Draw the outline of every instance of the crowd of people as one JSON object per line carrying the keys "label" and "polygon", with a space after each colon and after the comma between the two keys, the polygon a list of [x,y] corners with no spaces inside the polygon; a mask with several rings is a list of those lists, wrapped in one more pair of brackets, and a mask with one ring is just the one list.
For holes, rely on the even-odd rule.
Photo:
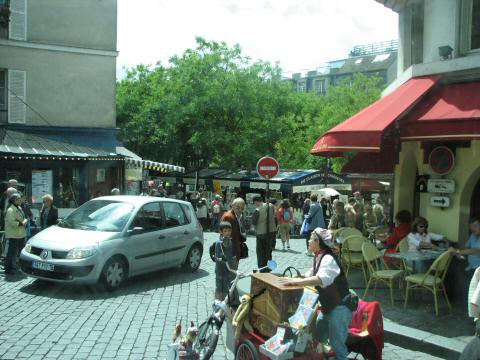
{"label": "crowd of people", "polygon": [[18,190],[18,180],[12,179],[7,182],[0,182],[0,213],[1,249],[1,255],[4,260],[4,271],[6,275],[16,274],[17,268],[18,257],[22,248],[24,247],[26,240],[36,232],[44,229],[56,223],[58,218],[58,210],[53,204],[53,197],[49,194],[45,194],[42,198],[43,203],[37,224],[34,218],[30,205],[27,201],[25,195]]}

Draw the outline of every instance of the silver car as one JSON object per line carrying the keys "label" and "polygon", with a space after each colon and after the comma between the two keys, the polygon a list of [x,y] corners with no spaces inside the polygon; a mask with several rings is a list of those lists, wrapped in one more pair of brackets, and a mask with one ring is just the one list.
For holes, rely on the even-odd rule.
{"label": "silver car", "polygon": [[110,196],[96,198],[85,203],[56,225],[47,228],[28,240],[20,255],[21,270],[29,276],[50,281],[87,284],[102,281],[109,290],[117,289],[127,277],[162,269],[182,265],[186,271],[198,270],[203,252],[203,235],[202,228],[190,203],[166,198],[135,196]]}

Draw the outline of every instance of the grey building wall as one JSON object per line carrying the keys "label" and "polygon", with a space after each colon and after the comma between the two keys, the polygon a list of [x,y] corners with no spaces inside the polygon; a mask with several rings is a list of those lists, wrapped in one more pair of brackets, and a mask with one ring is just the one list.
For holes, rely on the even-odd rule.
{"label": "grey building wall", "polygon": [[117,24],[117,0],[27,0],[27,41],[39,43],[62,45],[83,48],[106,50],[116,50]]}
{"label": "grey building wall", "polygon": [[26,102],[44,118],[44,120],[27,106],[26,125],[44,126],[115,127],[115,79],[116,57],[77,53],[73,53],[0,45],[0,68],[26,71]]}

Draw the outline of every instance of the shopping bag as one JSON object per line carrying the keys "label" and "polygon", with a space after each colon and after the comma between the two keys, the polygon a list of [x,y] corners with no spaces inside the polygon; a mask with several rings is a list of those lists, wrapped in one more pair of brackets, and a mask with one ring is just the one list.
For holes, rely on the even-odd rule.
{"label": "shopping bag", "polygon": [[306,235],[308,233],[309,229],[309,222],[308,224],[307,219],[304,219],[302,224],[300,228],[300,235]]}

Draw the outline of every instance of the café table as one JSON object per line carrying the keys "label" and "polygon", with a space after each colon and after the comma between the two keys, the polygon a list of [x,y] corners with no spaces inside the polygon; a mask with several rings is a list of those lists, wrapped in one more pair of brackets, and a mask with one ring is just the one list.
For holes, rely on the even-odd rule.
{"label": "caf\u00e9 table", "polygon": [[419,250],[411,250],[403,252],[390,253],[386,253],[385,256],[387,257],[399,259],[412,263],[412,272],[414,273],[416,272],[415,265],[418,262],[429,261],[437,259],[437,258],[448,249],[431,250],[433,249],[421,249]]}

